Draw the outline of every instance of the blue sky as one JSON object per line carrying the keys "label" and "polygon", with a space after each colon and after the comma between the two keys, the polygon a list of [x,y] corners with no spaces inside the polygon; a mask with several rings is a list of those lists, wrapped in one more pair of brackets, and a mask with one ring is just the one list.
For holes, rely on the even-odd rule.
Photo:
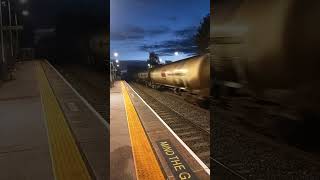
{"label": "blue sky", "polygon": [[[191,37],[196,31],[203,17],[210,13],[210,0],[110,0],[110,55],[118,51],[120,60],[147,60],[150,51],[154,51],[159,54],[161,59],[166,60],[176,60],[185,58],[191,55],[195,50],[194,44],[192,42]],[[175,51],[179,52],[179,56],[174,56]]]}

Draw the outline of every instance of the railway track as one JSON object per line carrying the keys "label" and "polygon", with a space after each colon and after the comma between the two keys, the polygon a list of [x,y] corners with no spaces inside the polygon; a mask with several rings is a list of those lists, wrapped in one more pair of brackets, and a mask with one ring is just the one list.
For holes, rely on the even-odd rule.
{"label": "railway track", "polygon": [[105,90],[106,90],[106,78],[103,78],[103,76],[96,72],[93,72],[83,67],[77,66],[67,67],[69,66],[58,66],[56,67],[59,71],[70,83],[92,106],[100,115],[108,121],[108,115],[107,106],[106,102],[107,102]]}
{"label": "railway track", "polygon": [[155,111],[168,125],[195,153],[209,168],[210,166],[210,131],[206,128],[205,128],[195,121],[192,121],[186,118],[178,112],[168,107],[147,93],[140,87],[134,84],[130,84],[135,90]]}
{"label": "railway track", "polygon": [[[186,118],[186,115],[177,111],[161,102],[156,98],[152,96],[156,95],[150,92],[154,91],[157,92],[159,91],[152,90],[152,91],[138,84],[130,83],[130,84],[135,90],[157,113],[167,124],[194,152],[209,168],[213,169],[212,177],[223,180],[225,179],[240,180],[245,180],[246,178],[240,172],[244,172],[246,171],[245,167],[236,164],[232,164],[228,163],[226,165],[224,160],[228,158],[220,158],[219,160],[210,156],[210,135],[212,138],[212,129],[210,129],[210,125],[203,120],[198,121],[197,115],[194,115],[193,118]],[[201,113],[206,113],[206,110],[196,106],[190,105],[190,102],[183,102],[183,99],[173,96],[175,95],[167,94],[164,92],[159,92],[163,96],[167,95],[171,100],[178,102],[182,105],[183,103],[187,104],[187,107],[192,107],[197,111]]]}
{"label": "railway track", "polygon": [[267,179],[317,179],[319,177],[319,165],[318,161],[313,155],[282,143],[278,143],[273,139],[251,130],[248,127],[241,124],[235,119],[234,120],[231,112],[225,109],[221,110],[215,106],[214,117],[216,120],[212,127],[214,141],[212,142],[214,158],[221,162],[233,171],[245,179]]}

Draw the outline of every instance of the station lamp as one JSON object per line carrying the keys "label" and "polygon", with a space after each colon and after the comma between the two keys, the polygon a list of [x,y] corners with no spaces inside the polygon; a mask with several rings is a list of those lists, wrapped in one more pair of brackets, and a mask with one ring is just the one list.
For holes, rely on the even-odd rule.
{"label": "station lamp", "polygon": [[19,3],[24,4],[28,3],[27,2],[27,0],[19,0]]}
{"label": "station lamp", "polygon": [[113,55],[115,56],[113,57],[118,57],[120,55],[116,52],[115,51]]}
{"label": "station lamp", "polygon": [[119,63],[119,61],[120,60],[116,59],[116,63]]}
{"label": "station lamp", "polygon": [[29,15],[29,11],[27,10],[23,10],[22,13],[23,16],[28,16]]}

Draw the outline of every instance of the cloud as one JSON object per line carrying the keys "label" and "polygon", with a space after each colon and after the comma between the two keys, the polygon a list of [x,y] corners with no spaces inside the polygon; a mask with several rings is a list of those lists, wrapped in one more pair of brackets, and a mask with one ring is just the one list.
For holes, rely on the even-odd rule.
{"label": "cloud", "polygon": [[184,28],[186,29],[176,30],[174,33],[175,35],[179,37],[187,37],[194,36],[197,31],[197,27],[193,26],[189,26],[189,27]]}
{"label": "cloud", "polygon": [[171,32],[170,28],[168,27],[163,26],[155,27],[151,27],[147,29],[145,29],[141,27],[133,25],[128,25],[124,27],[119,31],[112,31],[110,34],[111,40],[119,41],[126,40],[140,40],[147,36],[156,36],[164,34]]}
{"label": "cloud", "polygon": [[151,4],[156,5],[156,4],[167,3],[165,2],[169,3],[172,3],[172,0],[160,0],[162,1],[156,0],[131,0],[136,4],[137,4],[141,6],[145,6],[146,7]]}
{"label": "cloud", "polygon": [[164,41],[160,43],[152,45],[141,45],[139,49],[146,52],[154,51],[155,52],[161,56],[173,56],[175,51],[181,52],[185,54],[192,55],[196,53],[197,49],[193,37],[189,37],[187,38],[180,39],[174,40],[170,40]]}
{"label": "cloud", "polygon": [[170,28],[163,26],[158,26],[160,27],[153,28],[146,30],[145,29],[145,34],[149,36],[153,36],[165,34],[170,32],[171,31]]}
{"label": "cloud", "polygon": [[171,21],[175,22],[179,19],[175,16],[171,16],[167,18],[167,19]]}
{"label": "cloud", "polygon": [[131,40],[137,40],[142,39],[145,37],[142,35],[135,35],[129,34],[122,32],[112,32],[110,38],[110,40],[115,41]]}
{"label": "cloud", "polygon": [[183,29],[173,31],[173,34],[178,38],[175,40],[168,40],[155,44],[146,44],[142,45],[139,49],[146,52],[154,51],[155,52],[162,56],[172,56],[175,51],[183,52],[184,54],[191,55],[195,54],[197,51],[197,47],[195,43],[194,36],[196,34],[197,28],[194,26],[190,26]]}

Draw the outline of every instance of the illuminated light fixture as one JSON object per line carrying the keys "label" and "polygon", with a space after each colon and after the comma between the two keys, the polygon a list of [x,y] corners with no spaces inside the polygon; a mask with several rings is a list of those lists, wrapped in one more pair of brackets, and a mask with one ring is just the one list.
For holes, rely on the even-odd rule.
{"label": "illuminated light fixture", "polygon": [[150,64],[148,64],[148,67],[150,67]]}
{"label": "illuminated light fixture", "polygon": [[120,55],[116,52],[112,55],[114,55],[114,57],[118,57]]}
{"label": "illuminated light fixture", "polygon": [[174,55],[177,56],[179,55],[179,52],[175,52]]}
{"label": "illuminated light fixture", "polygon": [[24,4],[25,4],[29,1],[27,0],[19,0],[19,3]]}
{"label": "illuminated light fixture", "polygon": [[22,13],[23,16],[28,16],[29,15],[29,11],[27,10],[23,10]]}
{"label": "illuminated light fixture", "polygon": [[119,64],[117,64],[117,67],[119,67]]}
{"label": "illuminated light fixture", "polygon": [[116,60],[116,63],[119,63],[119,60]]}

